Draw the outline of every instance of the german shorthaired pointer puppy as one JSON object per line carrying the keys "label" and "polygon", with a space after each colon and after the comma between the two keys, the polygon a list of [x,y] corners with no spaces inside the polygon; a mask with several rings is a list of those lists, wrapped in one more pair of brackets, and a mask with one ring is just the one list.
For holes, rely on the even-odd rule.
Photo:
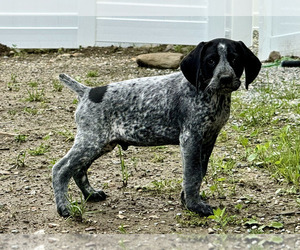
{"label": "german shorthaired pointer puppy", "polygon": [[80,100],[76,112],[77,133],[73,147],[53,168],[53,185],[58,213],[64,217],[69,216],[67,196],[68,182],[73,178],[85,197],[92,201],[101,201],[107,197],[102,190],[95,190],[90,186],[87,175],[87,170],[94,161],[102,155],[110,151],[118,144],[125,150],[131,145],[137,146],[180,145],[183,165],[183,179],[181,199],[186,208],[203,216],[212,214],[212,208],[203,202],[198,194],[202,180],[206,173],[209,158],[213,149],[217,136],[229,117],[230,111],[231,93],[240,87],[240,78],[245,69],[245,85],[247,90],[249,84],[254,81],[260,70],[261,64],[257,57],[242,43],[226,39],[217,39],[207,42],[202,42],[188,55],[181,61],[181,72],[168,75],[142,78],[113,83],[106,86],[92,88],[82,85],[64,74],[60,74],[60,79],[65,85],[78,94]]}

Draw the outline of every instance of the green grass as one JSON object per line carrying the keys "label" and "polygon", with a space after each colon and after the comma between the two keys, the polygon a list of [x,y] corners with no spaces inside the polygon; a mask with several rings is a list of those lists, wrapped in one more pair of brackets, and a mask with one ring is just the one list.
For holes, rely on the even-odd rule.
{"label": "green grass", "polygon": [[56,133],[64,137],[65,139],[65,141],[70,142],[74,141],[75,137],[74,133],[71,131],[66,129],[62,131],[59,131]]}
{"label": "green grass", "polygon": [[99,75],[100,74],[96,71],[92,71],[94,70],[90,71],[87,73],[87,77],[98,77]]}
{"label": "green grass", "polygon": [[181,188],[182,179],[165,179],[163,180],[155,180],[153,181],[148,185],[144,187],[143,186],[143,191],[147,191],[159,193],[170,193],[175,192],[179,193],[182,187]]}
{"label": "green grass", "polygon": [[35,148],[36,149],[28,150],[28,153],[33,156],[38,156],[43,155],[48,152],[50,147],[49,146],[42,143],[41,144],[41,145]]}
{"label": "green grass", "polygon": [[122,178],[123,187],[126,187],[128,183],[129,174],[127,164],[126,165],[124,159],[124,155],[123,153],[120,145],[118,145],[118,149],[120,161],[121,170]]}
{"label": "green grass", "polygon": [[63,86],[60,82],[60,81],[55,79],[55,80],[52,81],[53,85],[53,88],[55,92],[61,92],[63,88]]}
{"label": "green grass", "polygon": [[69,203],[68,208],[70,213],[70,217],[68,217],[77,221],[83,221],[84,217],[87,212],[87,203],[88,197],[85,201],[81,193],[80,197],[80,201],[75,200],[72,195],[68,195],[67,198],[67,199]]}
{"label": "green grass", "polygon": [[27,90],[28,97],[25,100],[29,102],[41,102],[45,100],[45,98],[44,89],[38,89],[36,84],[34,83],[30,83],[30,88],[25,89]]}
{"label": "green grass", "polygon": [[[299,191],[300,185],[300,148],[299,117],[297,123],[294,117],[300,116],[300,104],[294,101],[300,96],[299,85],[295,81],[270,84],[267,78],[266,83],[262,83],[255,88],[255,94],[249,100],[244,101],[241,93],[236,91],[233,95],[232,108],[232,116],[234,120],[238,121],[238,124],[235,123],[228,126],[227,134],[232,130],[232,139],[236,141],[244,150],[244,154],[238,154],[238,161],[246,161],[249,165],[262,167],[268,170],[273,177],[280,181],[284,181],[295,186]],[[220,141],[226,141],[226,134],[222,133]],[[242,93],[247,97],[247,93]]]}
{"label": "green grass", "polygon": [[27,140],[27,136],[22,134],[19,134],[15,136],[15,141],[20,143],[28,141]]}

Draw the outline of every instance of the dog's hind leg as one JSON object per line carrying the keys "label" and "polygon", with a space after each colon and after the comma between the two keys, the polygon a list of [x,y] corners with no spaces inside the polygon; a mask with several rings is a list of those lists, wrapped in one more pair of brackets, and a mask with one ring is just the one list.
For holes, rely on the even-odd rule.
{"label": "dog's hind leg", "polygon": [[[53,185],[55,198],[56,202],[57,210],[60,215],[65,217],[69,216],[69,208],[68,210],[69,203],[67,199],[67,194],[68,184],[72,176],[73,177],[83,193],[88,196],[91,193],[88,191],[94,191],[90,186],[87,179],[86,172],[94,160],[98,158],[101,154],[101,146],[99,149],[99,141],[97,141],[97,138],[90,138],[90,136],[84,135],[77,135],[76,139],[73,146],[70,150],[59,162],[54,165],[53,170]],[[104,197],[102,193],[98,191],[98,193]],[[78,178],[81,178],[80,182]]]}

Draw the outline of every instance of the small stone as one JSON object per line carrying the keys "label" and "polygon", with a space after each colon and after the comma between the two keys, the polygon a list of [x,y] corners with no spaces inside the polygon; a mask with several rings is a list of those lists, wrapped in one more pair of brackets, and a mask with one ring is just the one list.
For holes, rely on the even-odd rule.
{"label": "small stone", "polygon": [[149,215],[149,219],[159,219],[159,216],[155,215],[151,215],[150,217]]}
{"label": "small stone", "polygon": [[55,238],[48,238],[48,242],[50,243],[54,243],[59,241],[59,239]]}
{"label": "small stone", "polygon": [[75,53],[71,55],[74,57],[83,57],[85,55],[82,53]]}
{"label": "small stone", "polygon": [[60,226],[57,224],[53,223],[49,223],[48,226],[50,228],[54,228]]}
{"label": "small stone", "polygon": [[15,229],[11,230],[11,233],[19,233],[19,230]]}
{"label": "small stone", "polygon": [[90,248],[98,246],[97,245],[97,244],[93,242],[88,242],[90,243],[86,243],[85,246],[85,247]]}
{"label": "small stone", "polygon": [[127,217],[121,214],[120,214],[116,216],[120,219],[125,219]]}
{"label": "small stone", "polygon": [[62,54],[57,57],[59,58],[69,58],[73,55],[66,53],[64,54]]}
{"label": "small stone", "polygon": [[96,231],[96,228],[94,227],[89,227],[85,229],[86,232],[95,231]]}
{"label": "small stone", "polygon": [[208,228],[208,234],[214,234],[215,232],[215,230],[211,228]]}
{"label": "small stone", "polygon": [[42,230],[39,230],[33,233],[35,235],[41,235],[45,234],[45,230],[44,229],[40,229]]}

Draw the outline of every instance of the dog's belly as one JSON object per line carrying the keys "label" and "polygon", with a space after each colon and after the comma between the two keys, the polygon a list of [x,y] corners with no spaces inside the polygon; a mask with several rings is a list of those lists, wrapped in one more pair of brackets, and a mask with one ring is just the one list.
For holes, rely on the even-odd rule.
{"label": "dog's belly", "polygon": [[116,141],[125,143],[129,145],[140,146],[147,146],[170,145],[179,145],[179,136],[180,130],[175,126],[171,126],[175,124],[159,124],[159,122],[164,123],[161,121],[157,121],[154,123],[148,123],[144,124],[133,121],[131,122],[119,122],[115,121],[112,126],[110,131],[111,141]]}

